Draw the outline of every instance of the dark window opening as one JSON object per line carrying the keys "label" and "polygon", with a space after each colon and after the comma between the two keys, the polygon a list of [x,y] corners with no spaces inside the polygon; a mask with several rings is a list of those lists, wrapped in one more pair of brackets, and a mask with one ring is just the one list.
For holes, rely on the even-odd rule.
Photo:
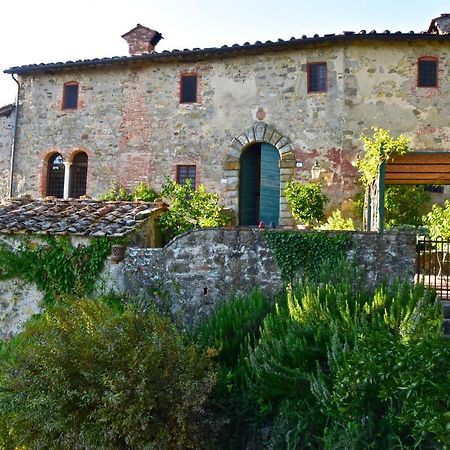
{"label": "dark window opening", "polygon": [[185,185],[187,180],[190,180],[190,185],[193,190],[197,189],[196,188],[196,166],[194,165],[181,165],[177,166],[177,180],[176,178],[177,183]]}
{"label": "dark window opening", "polygon": [[78,95],[79,85],[76,83],[68,83],[64,85],[63,98],[63,109],[77,109],[78,107]]}
{"label": "dark window opening", "polygon": [[419,59],[418,64],[418,87],[437,87],[437,60],[427,59]]}
{"label": "dark window opening", "polygon": [[61,154],[56,154],[50,158],[48,165],[47,180],[47,196],[53,196],[57,198],[63,198],[64,188],[65,167],[63,162],[63,158]]}
{"label": "dark window opening", "polygon": [[181,80],[181,103],[197,103],[197,75],[182,75]]}
{"label": "dark window opening", "polygon": [[70,184],[70,190],[69,197],[78,198],[86,194],[87,178],[88,161],[88,157],[85,152],[81,152],[74,157],[73,162],[71,169]]}
{"label": "dark window opening", "polygon": [[435,193],[444,193],[444,186],[442,185],[425,185],[424,188],[425,191]]}
{"label": "dark window opening", "polygon": [[327,67],[326,63],[312,63],[308,65],[308,92],[327,92]]}

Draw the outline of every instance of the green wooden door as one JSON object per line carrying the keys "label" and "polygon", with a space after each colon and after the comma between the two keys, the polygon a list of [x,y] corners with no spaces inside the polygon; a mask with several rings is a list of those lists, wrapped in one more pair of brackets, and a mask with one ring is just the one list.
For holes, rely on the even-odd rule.
{"label": "green wooden door", "polygon": [[260,154],[260,145],[254,145],[243,152],[240,159],[239,201],[239,225],[255,225],[258,223],[259,209],[259,176]]}
{"label": "green wooden door", "polygon": [[253,145],[242,153],[240,163],[239,200],[239,221],[240,225],[257,225],[262,220],[268,227],[270,223],[278,226],[279,220],[280,184],[279,154],[277,149],[272,145],[263,143]]}
{"label": "green wooden door", "polygon": [[269,144],[263,143],[261,145],[260,184],[260,213],[259,211],[260,221],[264,222],[268,227],[271,222],[274,226],[279,224],[280,187],[279,152],[275,147]]}

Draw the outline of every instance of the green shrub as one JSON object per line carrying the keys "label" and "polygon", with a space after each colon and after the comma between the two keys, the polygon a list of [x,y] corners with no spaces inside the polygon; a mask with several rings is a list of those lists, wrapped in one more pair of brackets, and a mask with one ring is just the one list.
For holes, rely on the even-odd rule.
{"label": "green shrub", "polygon": [[385,195],[385,222],[386,228],[391,228],[406,224],[420,227],[423,223],[422,216],[426,210],[427,204],[430,199],[429,193],[425,191],[424,186],[399,185],[397,186],[386,186]]}
{"label": "green shrub", "polygon": [[219,203],[219,195],[207,192],[203,185],[199,185],[195,191],[191,186],[189,179],[185,184],[179,184],[167,178],[162,195],[167,198],[170,204],[170,210],[162,214],[159,222],[159,226],[169,239],[179,234],[195,228],[226,226],[230,221],[230,217],[224,213]]}
{"label": "green shrub", "polygon": [[110,189],[105,193],[100,196],[100,200],[111,201],[141,201],[152,202],[160,196],[156,191],[147,184],[143,182],[136,185],[131,192],[119,182],[114,182]]}
{"label": "green shrub", "polygon": [[132,201],[132,196],[128,189],[119,182],[114,182],[109,190],[104,193],[100,195],[100,199],[106,201],[117,201],[121,200],[126,201]]}
{"label": "green shrub", "polygon": [[270,300],[258,290],[257,290],[248,295],[244,296],[235,297],[217,306],[212,314],[205,319],[199,326],[196,331],[196,341],[203,349],[214,348],[217,352],[216,360],[229,369],[235,368],[238,362],[242,346],[248,338],[252,346],[259,337],[260,326],[264,318],[274,308],[274,302]]}
{"label": "green shrub", "polygon": [[249,392],[245,389],[248,364],[248,351],[250,347],[254,346],[259,338],[260,326],[264,318],[274,307],[274,300],[268,298],[257,290],[248,295],[233,298],[219,305],[199,326],[195,331],[195,340],[203,350],[214,349],[215,353],[214,360],[217,364],[218,370],[217,384],[210,401],[218,420],[222,425],[219,431],[220,448],[239,448],[240,442],[250,440],[249,436],[257,430],[256,424],[258,420],[258,408]]}
{"label": "green shrub", "polygon": [[321,185],[318,183],[303,183],[292,181],[285,186],[284,195],[291,209],[294,218],[301,223],[308,225],[314,225],[323,220],[324,218],[324,209],[326,204],[329,200],[327,196],[322,193]]}
{"label": "green shrub", "polygon": [[13,442],[16,447],[76,449],[86,448],[105,449],[158,448],[198,448],[207,445],[201,422],[207,419],[203,412],[203,407],[214,384],[214,377],[209,367],[209,357],[191,344],[187,344],[169,321],[153,311],[145,313],[131,309],[120,310],[92,300],[80,300],[65,308],[55,308],[45,314],[41,320],[28,323],[24,332],[3,348],[0,364],[0,423],[7,424],[0,432],[0,448]]}
{"label": "green shrub", "polygon": [[322,225],[317,228],[323,230],[340,230],[355,231],[355,225],[352,219],[350,218],[347,219],[343,217],[342,212],[336,208],[327,219],[327,221]]}
{"label": "green shrub", "polygon": [[152,202],[157,198],[160,196],[156,191],[147,184],[142,182],[137,185],[134,188],[131,193],[131,194],[133,201],[141,201]]}
{"label": "green shrub", "polygon": [[[249,354],[248,389],[265,416],[274,421],[271,448],[323,448],[325,442],[332,443],[331,432],[337,436],[335,442],[354,442],[354,446],[329,448],[382,448],[396,440],[407,445],[420,442],[420,433],[426,433],[426,442],[436,444],[442,441],[448,399],[444,393],[448,388],[448,355],[447,344],[442,337],[442,310],[434,296],[425,293],[423,287],[399,283],[387,288],[380,288],[373,294],[357,292],[347,279],[340,284],[303,285],[288,300],[288,304],[267,315],[261,328],[261,337]],[[334,392],[345,399],[326,407]],[[378,346],[371,350],[369,346],[362,347],[361,341],[371,342],[373,336]],[[431,372],[435,372],[429,381],[418,382],[418,378]],[[426,345],[435,342],[436,353],[428,354]],[[403,373],[391,366],[398,360],[402,360]],[[420,414],[413,418],[413,404],[417,404]],[[384,397],[386,379],[390,384],[388,397]],[[357,374],[367,372],[363,383]],[[434,406],[427,406],[429,397],[434,399]],[[408,388],[412,397],[406,402]],[[348,365],[351,354],[356,360]],[[353,382],[358,387],[353,396]],[[365,426],[367,440],[363,442]],[[405,434],[409,427],[412,436]],[[373,370],[377,373],[377,377],[371,375]]]}
{"label": "green shrub", "polygon": [[450,239],[450,201],[446,200],[443,205],[445,206],[433,205],[432,210],[427,215],[423,217],[424,224],[429,227],[430,236],[434,239],[440,236],[445,239]]}
{"label": "green shrub", "polygon": [[447,426],[450,420],[450,407],[448,374],[450,373],[450,345],[442,335],[442,330],[438,330],[439,335],[412,335],[408,340],[385,329],[375,330],[359,335],[353,348],[346,348],[341,342],[334,345],[328,375],[320,374],[313,384],[313,390],[320,405],[328,417],[329,428],[325,433],[325,440],[331,442],[352,442],[352,446],[342,448],[370,448],[444,448],[448,442],[448,431]]}

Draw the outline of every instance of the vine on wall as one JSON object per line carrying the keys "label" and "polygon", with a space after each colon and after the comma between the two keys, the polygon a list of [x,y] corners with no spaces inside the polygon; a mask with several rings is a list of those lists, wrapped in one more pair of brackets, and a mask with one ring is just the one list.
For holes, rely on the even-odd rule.
{"label": "vine on wall", "polygon": [[83,296],[92,292],[98,275],[102,269],[107,256],[110,254],[112,242],[106,238],[97,238],[90,241],[89,245],[72,246],[69,238],[46,237],[42,243],[32,242],[28,240],[21,243],[19,247],[15,248],[5,243],[0,243],[0,280],[15,278],[19,278],[30,283],[35,283],[38,289],[44,293],[44,303],[49,304],[60,301],[65,295],[72,295]]}
{"label": "vine on wall", "polygon": [[281,271],[281,275],[284,281],[290,282],[297,276],[312,278],[319,273],[322,266],[326,261],[330,265],[334,262],[345,258],[351,243],[351,235],[348,233],[332,233],[321,231],[311,232],[281,231],[269,230],[265,232],[265,236],[279,266]]}

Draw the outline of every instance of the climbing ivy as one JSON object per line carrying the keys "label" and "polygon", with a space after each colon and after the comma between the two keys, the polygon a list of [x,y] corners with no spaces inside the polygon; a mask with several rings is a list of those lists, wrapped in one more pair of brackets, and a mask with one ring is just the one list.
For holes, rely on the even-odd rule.
{"label": "climbing ivy", "polygon": [[278,264],[280,268],[282,277],[285,281],[290,282],[297,276],[313,278],[319,273],[324,263],[332,264],[346,257],[346,254],[350,247],[351,237],[350,233],[331,233],[322,231],[306,232],[267,230],[265,236]]}
{"label": "climbing ivy", "polygon": [[46,237],[41,244],[29,240],[23,241],[17,249],[5,243],[0,243],[0,279],[20,278],[25,281],[36,284],[37,288],[44,293],[44,303],[49,304],[58,302],[66,295],[74,295],[83,296],[89,294],[93,289],[98,275],[103,267],[105,259],[111,252],[111,241],[105,238],[95,238],[87,245],[72,246],[69,239],[65,237],[60,238]]}

